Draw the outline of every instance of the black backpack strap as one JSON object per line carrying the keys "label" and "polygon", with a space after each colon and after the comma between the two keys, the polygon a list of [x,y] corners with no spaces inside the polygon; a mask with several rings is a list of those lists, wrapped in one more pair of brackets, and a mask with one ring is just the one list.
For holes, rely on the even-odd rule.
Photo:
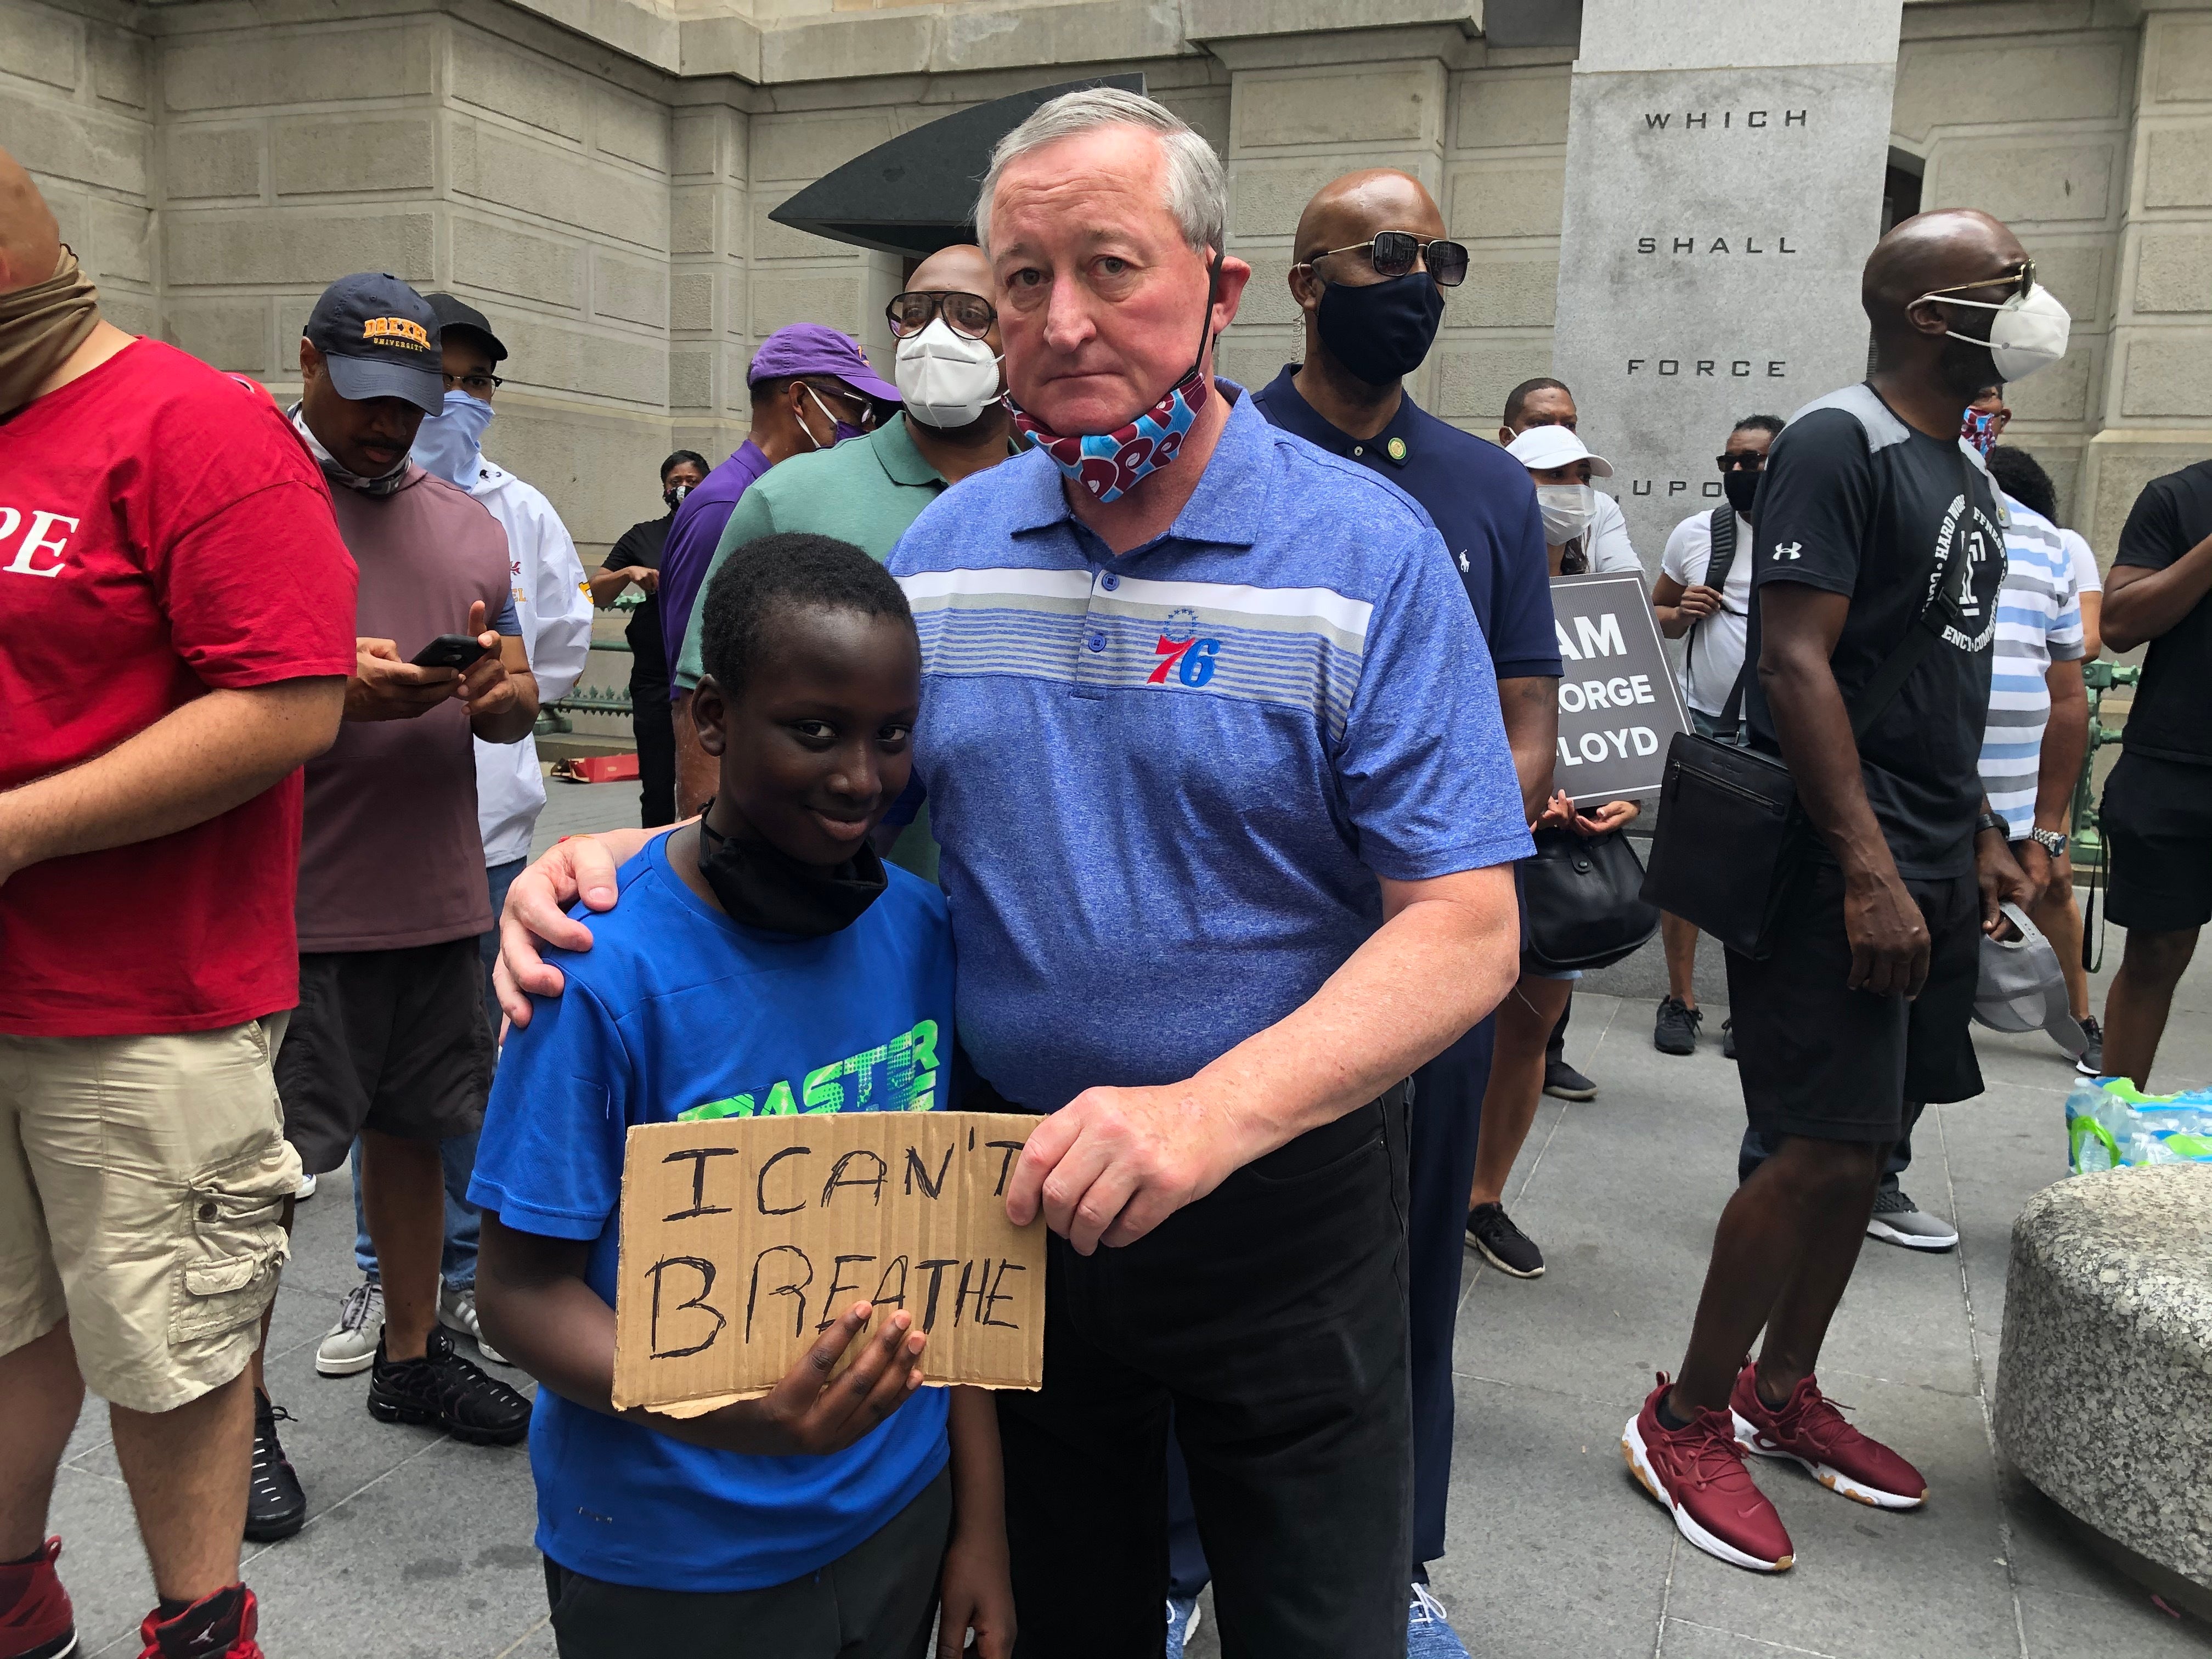
{"label": "black backpack strap", "polygon": [[1718,591],[1723,589],[1735,558],[1737,549],[1737,516],[1731,506],[1725,504],[1710,512],[1711,553],[1703,584]]}
{"label": "black backpack strap", "polygon": [[[1860,742],[1939,638],[1947,618],[1957,616],[1972,562],[1966,532],[1974,512],[1974,467],[1961,442],[1960,453],[1962,486],[1960,532],[1954,542],[1959,556],[1946,572],[1942,589],[1923,609],[1902,641],[1887,654],[1849,710],[1854,742]],[[1723,731],[1735,725],[1753,665],[1747,656],[1719,718]]]}

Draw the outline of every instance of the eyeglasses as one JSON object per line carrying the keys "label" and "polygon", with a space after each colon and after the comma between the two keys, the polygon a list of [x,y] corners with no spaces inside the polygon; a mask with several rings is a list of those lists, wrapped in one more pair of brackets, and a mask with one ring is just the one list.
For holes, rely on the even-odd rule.
{"label": "eyeglasses", "polygon": [[953,331],[970,339],[982,339],[997,320],[997,312],[990,301],[981,296],[962,291],[915,290],[900,293],[886,306],[885,313],[894,337],[903,338],[921,332],[941,314]]}
{"label": "eyeglasses", "polygon": [[1759,451],[1733,453],[1723,453],[1717,458],[1719,471],[1724,474],[1735,471],[1763,471],[1765,458]]}
{"label": "eyeglasses", "polygon": [[2035,262],[2030,258],[2023,260],[2016,270],[1999,276],[1929,291],[1922,298],[1936,298],[1942,295],[2002,286],[2011,288],[2012,296],[2025,301],[2035,285]]}
{"label": "eyeglasses", "polygon": [[1410,233],[1397,231],[1380,232],[1370,241],[1324,252],[1300,263],[1310,267],[1324,258],[1365,251],[1376,274],[1386,278],[1401,277],[1413,271],[1417,257],[1424,261],[1428,273],[1439,287],[1456,287],[1464,281],[1469,264],[1468,251],[1462,244],[1440,240],[1425,243]]}
{"label": "eyeglasses", "polygon": [[503,379],[495,375],[478,374],[460,376],[447,374],[442,376],[446,391],[463,390],[480,398],[505,383]]}
{"label": "eyeglasses", "polygon": [[853,405],[858,405],[858,415],[851,416],[851,423],[864,431],[872,430],[878,423],[879,412],[877,404],[871,398],[841,382],[824,384],[806,379],[801,382],[817,399],[833,399],[849,411]]}

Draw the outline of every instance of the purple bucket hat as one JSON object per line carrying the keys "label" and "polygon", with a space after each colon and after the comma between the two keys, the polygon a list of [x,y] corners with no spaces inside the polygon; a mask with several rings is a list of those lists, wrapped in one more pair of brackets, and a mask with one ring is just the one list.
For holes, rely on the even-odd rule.
{"label": "purple bucket hat", "polygon": [[796,324],[777,330],[763,341],[752,358],[747,377],[749,386],[767,379],[810,374],[827,374],[841,380],[869,398],[891,403],[902,401],[897,389],[876,374],[854,338],[826,325]]}

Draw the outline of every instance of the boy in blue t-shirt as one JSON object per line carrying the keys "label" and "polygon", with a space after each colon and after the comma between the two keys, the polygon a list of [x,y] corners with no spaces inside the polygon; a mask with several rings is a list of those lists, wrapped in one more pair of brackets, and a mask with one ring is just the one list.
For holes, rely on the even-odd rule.
{"label": "boy in blue t-shirt", "polygon": [[877,859],[868,833],[907,783],[920,691],[920,649],[906,599],[885,570],[851,544],[813,535],[774,535],[725,563],[702,603],[705,670],[690,708],[702,749],[719,760],[719,792],[700,820],[654,840],[623,868],[621,907],[599,920],[589,953],[559,953],[568,989],[508,1039],[485,1121],[470,1196],[485,1212],[477,1304],[488,1334],[542,1384],[529,1434],[553,1625],[563,1659],[662,1653],[713,1659],[921,1659],[941,1593],[940,1654],[960,1654],[972,1628],[985,1659],[1011,1659],[1013,1628],[995,1411],[981,1390],[919,1389],[924,1336],[900,1310],[824,1385],[872,1310],[855,1303],[769,1395],[687,1419],[611,1409],[620,1187],[628,1127],[681,1117],[802,1110],[807,1075],[852,1057],[873,1055],[841,1095],[844,1109],[932,1109],[946,1104],[953,1027],[952,944],[945,902],[936,888]]}

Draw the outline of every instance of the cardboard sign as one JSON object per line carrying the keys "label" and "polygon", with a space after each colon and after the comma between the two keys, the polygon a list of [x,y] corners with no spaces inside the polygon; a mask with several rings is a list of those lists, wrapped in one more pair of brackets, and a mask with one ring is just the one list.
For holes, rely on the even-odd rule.
{"label": "cardboard sign", "polygon": [[922,1356],[926,1382],[1035,1389],[1042,1385],[1046,1235],[1042,1219],[1018,1230],[1006,1218],[1003,1199],[1014,1162],[1037,1117],[988,1113],[865,1111],[668,1122],[629,1129],[623,1185],[613,1404],[688,1417],[769,1391],[856,1300],[875,1304],[870,1330],[847,1349],[848,1362],[892,1312],[903,1307],[930,1339]]}
{"label": "cardboard sign", "polygon": [[1686,728],[1686,717],[1639,574],[1621,574],[1554,577],[1552,595],[1563,674],[1558,688],[1559,732],[1555,781],[1577,805],[1657,794],[1661,787],[1667,751],[1673,737]]}

